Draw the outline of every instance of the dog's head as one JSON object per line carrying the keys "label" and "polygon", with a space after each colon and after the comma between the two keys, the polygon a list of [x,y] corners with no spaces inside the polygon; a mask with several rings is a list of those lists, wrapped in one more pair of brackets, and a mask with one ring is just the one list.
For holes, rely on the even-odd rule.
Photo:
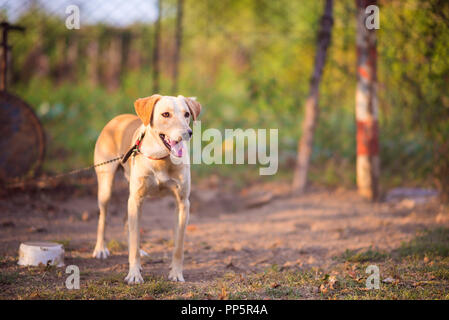
{"label": "dog's head", "polygon": [[201,105],[193,98],[189,98],[179,95],[178,97],[168,96],[163,96],[156,94],[148,97],[137,99],[134,104],[136,112],[148,130],[152,130],[155,134],[169,151],[176,156],[182,157],[183,153],[183,147],[182,140],[187,141],[192,137],[192,131],[189,125],[191,120],[196,120],[201,111]]}

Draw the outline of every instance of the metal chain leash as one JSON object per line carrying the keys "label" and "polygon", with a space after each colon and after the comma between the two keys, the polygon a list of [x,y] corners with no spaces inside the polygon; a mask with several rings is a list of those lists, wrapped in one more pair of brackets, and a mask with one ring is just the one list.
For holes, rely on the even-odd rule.
{"label": "metal chain leash", "polygon": [[78,174],[82,172],[90,170],[95,168],[101,166],[117,161],[121,160],[124,156],[125,155],[121,155],[121,156],[96,164],[83,168],[73,170],[65,173],[61,173],[53,176],[37,179],[33,179],[7,184],[4,186],[7,188],[14,188],[24,186],[28,184],[38,183],[42,182],[46,182],[59,179],[64,177]]}

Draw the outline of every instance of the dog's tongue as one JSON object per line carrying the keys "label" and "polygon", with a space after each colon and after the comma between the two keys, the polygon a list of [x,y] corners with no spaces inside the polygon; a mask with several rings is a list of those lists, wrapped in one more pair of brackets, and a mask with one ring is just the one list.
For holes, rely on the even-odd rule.
{"label": "dog's tongue", "polygon": [[183,153],[183,144],[180,142],[170,142],[170,143],[172,150],[176,156],[181,157],[182,157]]}

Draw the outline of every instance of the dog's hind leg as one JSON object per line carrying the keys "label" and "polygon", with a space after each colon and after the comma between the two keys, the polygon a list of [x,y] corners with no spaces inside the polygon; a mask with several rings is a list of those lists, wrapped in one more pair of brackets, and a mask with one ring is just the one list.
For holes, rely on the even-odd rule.
{"label": "dog's hind leg", "polygon": [[98,189],[98,195],[99,217],[97,233],[97,240],[95,248],[93,253],[93,257],[100,259],[106,259],[110,254],[105,244],[105,229],[107,210],[108,204],[111,196],[112,188],[115,172],[115,167],[114,170],[102,171],[97,171]]}

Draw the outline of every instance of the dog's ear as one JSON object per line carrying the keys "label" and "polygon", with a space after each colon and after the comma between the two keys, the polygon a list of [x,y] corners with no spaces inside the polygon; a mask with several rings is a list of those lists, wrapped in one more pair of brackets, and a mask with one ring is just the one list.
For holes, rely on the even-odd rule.
{"label": "dog's ear", "polygon": [[202,107],[200,103],[196,101],[196,98],[194,97],[188,98],[190,97],[184,97],[184,98],[189,109],[193,117],[193,120],[196,120],[198,117],[201,111]]}
{"label": "dog's ear", "polygon": [[153,96],[137,99],[134,103],[134,105],[136,113],[139,117],[145,126],[152,122],[153,115],[153,111],[155,104],[163,97],[160,95],[156,94],[152,95]]}

